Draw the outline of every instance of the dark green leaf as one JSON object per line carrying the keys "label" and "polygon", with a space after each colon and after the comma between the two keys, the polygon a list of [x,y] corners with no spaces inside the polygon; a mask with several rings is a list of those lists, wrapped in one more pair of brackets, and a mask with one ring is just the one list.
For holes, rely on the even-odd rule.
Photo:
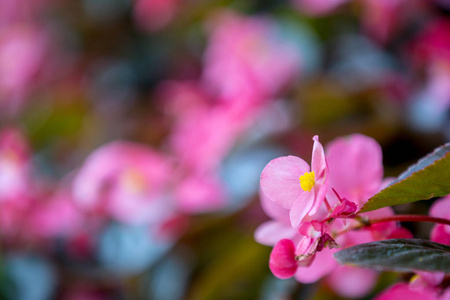
{"label": "dark green leaf", "polygon": [[335,259],[342,264],[347,264],[380,270],[409,271],[415,270],[432,271],[439,271],[450,272],[450,247],[445,245],[425,240],[417,239],[393,239],[367,243],[358,245],[344,249],[334,254]]}
{"label": "dark green leaf", "polygon": [[387,187],[372,197],[363,207],[359,212],[365,212],[381,208],[383,207],[429,199],[435,197],[441,197],[450,194],[450,144],[445,144],[437,149],[432,153],[423,158],[409,168],[403,173]]}

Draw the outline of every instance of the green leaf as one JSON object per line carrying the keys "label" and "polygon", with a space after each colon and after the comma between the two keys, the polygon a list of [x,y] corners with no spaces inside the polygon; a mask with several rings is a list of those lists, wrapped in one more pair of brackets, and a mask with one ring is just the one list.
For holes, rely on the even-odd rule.
{"label": "green leaf", "polygon": [[393,239],[361,244],[344,249],[334,254],[335,259],[340,263],[380,270],[407,271],[419,270],[428,271],[439,271],[450,272],[450,247],[445,245],[425,240],[417,239]]}
{"label": "green leaf", "polygon": [[387,187],[369,199],[367,203],[362,208],[359,212],[365,212],[378,209],[383,207],[407,203],[429,199],[435,197],[441,197],[450,194],[450,142],[436,149],[430,154],[421,159],[409,168],[403,173]]}

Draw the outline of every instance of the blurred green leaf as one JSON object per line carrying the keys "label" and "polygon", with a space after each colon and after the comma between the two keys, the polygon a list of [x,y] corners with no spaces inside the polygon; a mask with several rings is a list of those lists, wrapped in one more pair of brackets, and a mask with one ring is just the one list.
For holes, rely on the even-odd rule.
{"label": "blurred green leaf", "polygon": [[409,271],[417,270],[430,271],[439,271],[450,272],[450,247],[442,244],[432,242],[427,240],[415,239],[393,239],[361,244],[344,249],[334,254],[335,259],[340,263],[380,270]]}
{"label": "blurred green leaf", "polygon": [[268,273],[268,254],[269,248],[258,244],[249,237],[244,237],[237,240],[233,244],[219,252],[212,263],[208,265],[194,282],[193,282],[189,299],[203,300],[212,299],[257,299],[259,295],[259,286]]}
{"label": "blurred green leaf", "polygon": [[450,144],[445,144],[430,154],[421,159],[403,173],[387,187],[369,199],[368,201],[359,212],[365,212],[375,210],[383,207],[429,199],[436,197],[441,197],[450,194]]}

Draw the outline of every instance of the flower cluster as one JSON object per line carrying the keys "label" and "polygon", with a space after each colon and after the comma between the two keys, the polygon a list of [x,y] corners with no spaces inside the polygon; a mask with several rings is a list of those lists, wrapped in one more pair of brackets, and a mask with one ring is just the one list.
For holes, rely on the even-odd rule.
{"label": "flower cluster", "polygon": [[[311,167],[302,159],[294,156],[281,157],[270,161],[261,173],[261,198],[263,209],[273,219],[259,226],[255,234],[256,240],[262,244],[274,246],[270,257],[269,266],[273,274],[279,278],[288,278],[294,276],[299,281],[305,283],[313,282],[325,276],[330,286],[339,294],[345,297],[361,297],[372,289],[377,279],[375,271],[337,265],[331,256],[339,247],[344,248],[361,243],[390,238],[412,237],[411,233],[394,222],[380,223],[353,231],[361,222],[354,219],[358,211],[367,200],[384,186],[381,148],[372,138],[357,134],[331,141],[325,152],[317,136],[314,137]],[[392,208],[384,208],[379,210],[358,215],[358,218],[393,216]],[[356,279],[348,284],[348,277]]]}

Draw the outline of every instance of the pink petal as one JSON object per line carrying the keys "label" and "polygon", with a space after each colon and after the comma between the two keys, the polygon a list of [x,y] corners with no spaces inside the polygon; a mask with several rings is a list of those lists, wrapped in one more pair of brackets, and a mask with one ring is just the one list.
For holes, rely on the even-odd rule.
{"label": "pink petal", "polygon": [[417,275],[414,279],[410,281],[409,288],[412,290],[421,290],[425,288],[433,286],[437,286],[442,282],[445,277],[445,273],[443,272],[432,272],[416,271],[416,275]]}
{"label": "pink petal", "polygon": [[323,180],[325,176],[325,172],[327,168],[327,162],[325,158],[325,155],[324,150],[322,145],[319,141],[319,140],[317,135],[313,137],[314,142],[313,147],[311,165],[311,169],[315,172],[316,180],[317,181],[319,181],[319,178]]}
{"label": "pink petal", "polygon": [[411,290],[406,283],[400,283],[395,285],[384,291],[375,298],[375,300],[401,300],[405,299],[410,300],[438,300],[438,296],[434,290],[430,288],[420,291],[416,290]]}
{"label": "pink petal", "polygon": [[289,212],[289,210],[279,205],[268,198],[260,189],[260,193],[259,191],[261,205],[264,211],[267,215],[273,219],[284,223],[290,225]]}
{"label": "pink petal", "polygon": [[290,211],[290,219],[292,227],[297,228],[305,216],[307,215],[314,203],[314,195],[315,197],[314,189],[313,189],[309,192],[303,192],[294,203]]}
{"label": "pink petal", "polygon": [[332,255],[337,249],[329,249],[327,248],[322,251],[315,254],[315,258],[311,265],[307,267],[302,267],[298,269],[295,275],[296,280],[302,283],[311,283],[315,282],[330,272],[336,267],[337,263],[334,259]]}
{"label": "pink petal", "polygon": [[445,229],[446,227],[450,227],[442,224],[438,224],[433,227],[433,228],[430,235],[430,240],[435,242],[443,244],[450,245],[450,235]]}
{"label": "pink petal", "polygon": [[412,233],[407,229],[403,227],[401,227],[396,229],[387,236],[387,239],[407,238],[412,238],[414,237]]}
{"label": "pink petal", "polygon": [[372,138],[359,134],[355,134],[348,137],[338,138],[327,145],[327,160],[330,180],[329,184],[336,189],[340,196],[358,204],[361,206],[371,196],[378,191],[381,187],[383,173],[382,156],[381,146]]}
{"label": "pink petal", "polygon": [[267,221],[259,226],[256,230],[254,236],[255,239],[258,243],[269,246],[272,246],[282,239],[292,239],[296,234],[296,230],[289,225],[284,224],[276,221]]}
{"label": "pink petal", "polygon": [[278,242],[273,249],[270,256],[269,265],[270,269],[274,275],[278,278],[282,279],[286,279],[292,277],[295,273],[297,269],[297,262],[295,259],[295,249],[294,245],[292,241],[288,239],[283,239]]}
{"label": "pink petal", "polygon": [[370,293],[377,281],[378,276],[377,272],[372,270],[347,266],[337,266],[335,270],[327,277],[327,282],[332,289],[340,296],[346,298],[358,298],[363,297]]}
{"label": "pink petal", "polygon": [[299,179],[305,172],[309,172],[309,167],[307,163],[300,158],[293,156],[284,156],[270,161],[261,173],[261,178],[260,182],[262,190],[269,199],[285,208],[290,209],[299,196],[304,193],[301,187]]}
{"label": "pink petal", "polygon": [[450,218],[450,195],[446,197],[441,199],[436,200],[433,204],[430,209],[429,215],[434,217],[443,218]]}

